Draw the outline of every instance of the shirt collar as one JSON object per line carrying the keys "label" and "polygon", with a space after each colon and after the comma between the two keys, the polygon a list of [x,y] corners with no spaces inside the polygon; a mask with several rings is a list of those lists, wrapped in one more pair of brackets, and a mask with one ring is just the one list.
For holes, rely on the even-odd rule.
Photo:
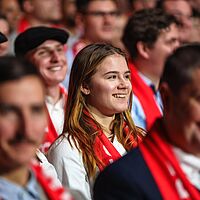
{"label": "shirt collar", "polygon": [[194,186],[200,190],[200,158],[193,155],[189,153],[187,153],[183,151],[179,148],[175,147],[173,147],[173,152],[174,150],[175,155],[178,160],[183,171],[186,175],[189,180]]}
{"label": "shirt collar", "polygon": [[30,174],[30,178],[25,188],[29,194],[36,198],[36,199],[39,198],[38,189],[39,185],[38,187],[38,183],[35,176],[31,170]]}
{"label": "shirt collar", "polygon": [[154,85],[152,81],[150,79],[140,72],[138,72],[139,75],[142,79],[148,86],[153,85]]}
{"label": "shirt collar", "polygon": [[[19,186],[21,185],[15,184],[15,183],[3,178],[0,178],[0,194],[1,193],[3,192],[5,194],[11,194],[16,195],[21,192],[24,191],[35,199],[40,199],[40,197],[38,191],[39,191],[38,188],[39,187],[36,179],[32,171],[30,171],[30,176],[27,185],[25,187]],[[1,190],[2,188],[3,190],[2,192]]]}

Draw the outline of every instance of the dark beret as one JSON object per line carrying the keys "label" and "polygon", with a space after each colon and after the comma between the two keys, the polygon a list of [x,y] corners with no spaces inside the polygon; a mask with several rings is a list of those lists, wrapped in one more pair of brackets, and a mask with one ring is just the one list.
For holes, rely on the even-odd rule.
{"label": "dark beret", "polygon": [[4,43],[4,42],[8,41],[7,37],[2,33],[0,31],[0,43]]}
{"label": "dark beret", "polygon": [[40,45],[47,40],[54,40],[58,41],[63,44],[64,44],[67,42],[69,35],[65,30],[57,28],[46,27],[40,26],[36,26],[38,27],[33,27],[28,29],[21,33],[17,36],[14,43],[14,47],[15,55],[17,56],[21,56],[25,55],[28,51],[32,50]]}

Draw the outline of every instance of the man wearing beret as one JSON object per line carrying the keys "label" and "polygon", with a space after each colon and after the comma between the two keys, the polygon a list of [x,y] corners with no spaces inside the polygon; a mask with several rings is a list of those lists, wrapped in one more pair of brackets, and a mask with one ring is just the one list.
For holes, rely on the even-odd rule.
{"label": "man wearing beret", "polygon": [[44,142],[41,148],[42,151],[45,152],[54,140],[62,133],[64,120],[64,108],[67,96],[66,92],[64,88],[60,83],[64,80],[67,70],[67,62],[65,54],[65,46],[64,46],[68,39],[69,35],[67,32],[61,29],[38,26],[39,27],[30,28],[23,32],[18,35],[15,41],[14,47],[15,53],[17,57],[25,57],[35,65],[40,73],[44,81],[46,88],[46,106],[48,110],[49,116],[49,122],[47,131]]}

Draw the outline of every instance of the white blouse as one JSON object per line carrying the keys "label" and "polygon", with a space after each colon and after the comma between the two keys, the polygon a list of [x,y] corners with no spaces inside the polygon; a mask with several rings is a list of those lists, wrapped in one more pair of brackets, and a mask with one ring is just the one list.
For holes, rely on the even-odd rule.
{"label": "white blouse", "polygon": [[[72,147],[70,144],[66,136],[61,136],[55,141],[49,150],[47,156],[49,162],[53,164],[57,172],[58,176],[58,177],[63,185],[64,186],[81,191],[83,193],[87,200],[91,200],[92,198],[92,192],[94,180],[90,180],[88,176],[82,160],[82,155],[77,149],[73,143],[72,142]],[[116,137],[115,137],[113,142],[113,146],[117,149],[120,154],[123,155],[127,152],[126,151],[122,145],[118,142]]]}

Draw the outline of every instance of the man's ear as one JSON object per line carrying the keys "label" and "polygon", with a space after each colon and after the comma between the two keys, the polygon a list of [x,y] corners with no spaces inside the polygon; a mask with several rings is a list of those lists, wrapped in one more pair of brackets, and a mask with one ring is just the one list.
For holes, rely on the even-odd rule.
{"label": "man's ear", "polygon": [[171,106],[171,103],[173,95],[171,89],[170,89],[168,84],[165,82],[164,82],[160,84],[159,88],[162,100],[164,110],[169,111]]}
{"label": "man's ear", "polygon": [[81,85],[81,92],[86,95],[89,95],[90,94],[90,90],[88,84],[84,83]]}
{"label": "man's ear", "polygon": [[149,57],[149,52],[148,54],[149,50],[149,49],[145,43],[141,41],[137,42],[137,46],[136,44],[138,52],[140,55],[141,56],[146,59],[150,58]]}

